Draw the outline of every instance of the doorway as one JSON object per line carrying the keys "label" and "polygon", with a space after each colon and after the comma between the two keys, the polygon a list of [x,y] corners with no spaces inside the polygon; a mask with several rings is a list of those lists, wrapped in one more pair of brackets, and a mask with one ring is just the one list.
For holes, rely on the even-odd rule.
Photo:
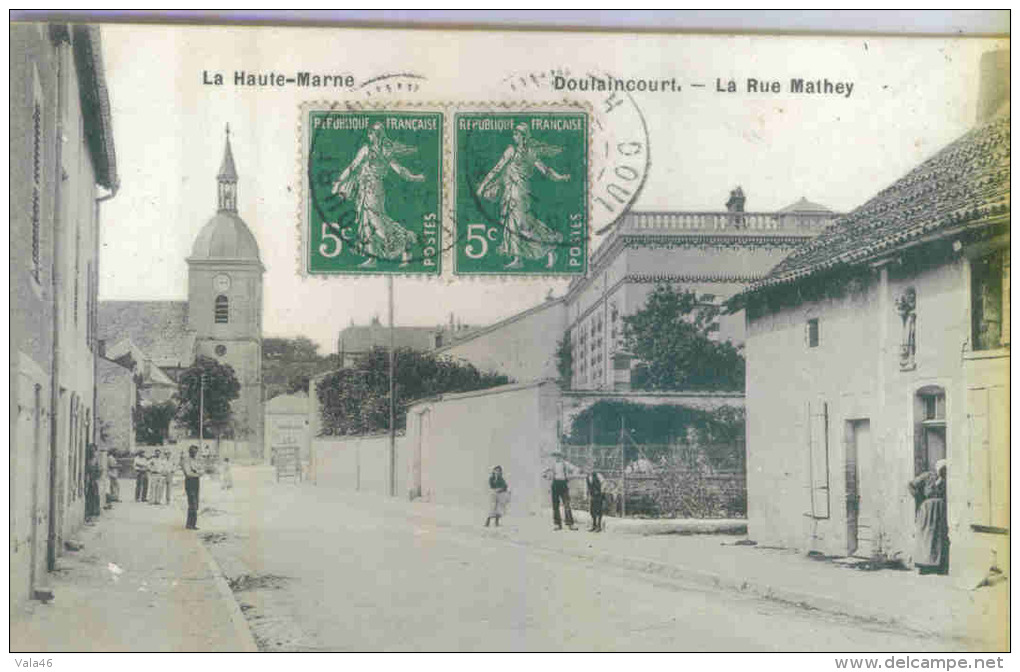
{"label": "doorway", "polygon": [[862,532],[861,517],[862,499],[861,495],[860,462],[861,456],[870,456],[870,419],[848,420],[847,429],[846,460],[845,464],[847,540],[847,556],[856,555],[863,541],[871,541],[862,538]]}

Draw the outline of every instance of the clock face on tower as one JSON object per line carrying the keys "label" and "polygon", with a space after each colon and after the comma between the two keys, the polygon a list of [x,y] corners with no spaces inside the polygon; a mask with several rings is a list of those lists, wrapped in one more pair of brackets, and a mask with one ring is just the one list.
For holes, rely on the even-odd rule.
{"label": "clock face on tower", "polygon": [[221,292],[226,292],[231,287],[231,281],[229,276],[225,274],[219,274],[214,277],[213,282],[215,290]]}

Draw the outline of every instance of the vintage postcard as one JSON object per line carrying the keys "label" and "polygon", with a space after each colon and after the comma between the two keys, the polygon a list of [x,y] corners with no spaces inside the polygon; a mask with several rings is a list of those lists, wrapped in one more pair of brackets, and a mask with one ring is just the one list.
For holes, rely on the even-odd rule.
{"label": "vintage postcard", "polygon": [[10,24],[10,649],[35,668],[60,651],[119,652],[835,652],[824,666],[945,667],[949,651],[972,667],[1000,667],[1010,640],[1010,38],[1004,37],[779,34],[314,25],[211,25],[69,22],[67,18]]}

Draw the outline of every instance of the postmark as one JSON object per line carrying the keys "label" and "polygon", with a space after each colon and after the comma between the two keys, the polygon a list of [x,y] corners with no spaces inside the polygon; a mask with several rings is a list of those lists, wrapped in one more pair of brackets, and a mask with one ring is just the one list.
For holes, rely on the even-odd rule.
{"label": "postmark", "polygon": [[456,241],[453,252],[454,272],[458,275],[535,275],[562,276],[583,275],[587,269],[589,229],[589,113],[584,107],[565,105],[560,108],[499,106],[495,109],[473,109],[463,106],[453,112],[452,201]]}
{"label": "postmark", "polygon": [[440,275],[442,271],[444,112],[440,108],[424,106],[331,104],[306,104],[302,108],[302,165],[304,185],[301,228],[304,269],[308,275],[361,275],[386,274]]}
{"label": "postmark", "polygon": [[[568,68],[556,67],[542,70],[514,73],[501,80],[501,87],[516,96],[523,96],[532,101],[557,100],[567,97],[588,104],[591,114],[591,143],[590,226],[593,250],[601,236],[611,231],[614,225],[629,209],[640,195],[650,169],[651,155],[648,128],[642,111],[635,97],[626,84],[611,72],[595,71],[575,72]],[[582,81],[584,86],[568,87],[564,83]]]}

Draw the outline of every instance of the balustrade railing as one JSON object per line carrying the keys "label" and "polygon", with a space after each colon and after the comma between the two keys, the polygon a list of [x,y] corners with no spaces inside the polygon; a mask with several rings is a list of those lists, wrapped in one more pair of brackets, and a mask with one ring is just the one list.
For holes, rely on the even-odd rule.
{"label": "balustrade railing", "polygon": [[625,225],[629,229],[652,230],[712,231],[739,231],[743,230],[813,232],[820,231],[838,217],[839,213],[749,212],[705,212],[689,211],[667,212],[632,212],[626,216]]}

